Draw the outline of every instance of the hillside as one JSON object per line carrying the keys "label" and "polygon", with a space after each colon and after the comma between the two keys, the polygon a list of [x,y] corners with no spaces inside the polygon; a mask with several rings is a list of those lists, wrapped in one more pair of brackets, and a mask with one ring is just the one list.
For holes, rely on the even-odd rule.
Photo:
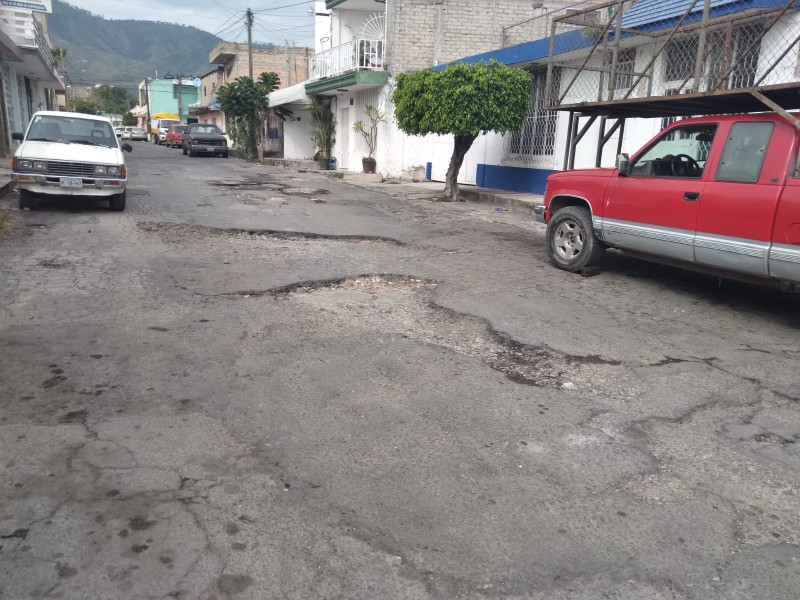
{"label": "hillside", "polygon": [[108,20],[59,0],[53,0],[53,13],[48,19],[53,46],[68,48],[67,63],[69,80],[77,85],[106,84],[135,90],[144,77],[167,72],[197,75],[209,70],[208,56],[211,49],[223,40],[212,34],[194,27],[154,21],[124,20]]}

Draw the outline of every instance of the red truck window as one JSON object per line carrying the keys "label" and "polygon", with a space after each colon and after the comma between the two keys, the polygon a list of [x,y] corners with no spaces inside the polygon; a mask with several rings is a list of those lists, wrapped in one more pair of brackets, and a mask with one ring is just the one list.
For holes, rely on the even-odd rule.
{"label": "red truck window", "polygon": [[715,181],[744,182],[754,183],[759,180],[766,153],[774,128],[774,124],[770,122],[737,122],[732,126],[725,143],[715,177]]}
{"label": "red truck window", "polygon": [[673,128],[666,132],[634,161],[629,174],[633,176],[646,177],[691,178],[696,179],[702,176],[708,156],[718,124],[690,124]]}

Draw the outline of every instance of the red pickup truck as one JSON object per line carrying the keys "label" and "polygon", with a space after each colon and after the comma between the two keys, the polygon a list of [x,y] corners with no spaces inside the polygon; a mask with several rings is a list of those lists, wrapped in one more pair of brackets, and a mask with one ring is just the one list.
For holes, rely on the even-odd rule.
{"label": "red pickup truck", "polygon": [[650,261],[675,265],[730,278],[759,282],[776,282],[791,289],[800,290],[800,165],[798,161],[800,131],[790,119],[774,114],[720,116],[685,119],[668,126],[631,158],[619,156],[618,168],[576,170],[557,173],[549,176],[543,205],[535,209],[538,220],[547,223],[547,251],[554,266],[573,272],[601,264],[607,246]]}

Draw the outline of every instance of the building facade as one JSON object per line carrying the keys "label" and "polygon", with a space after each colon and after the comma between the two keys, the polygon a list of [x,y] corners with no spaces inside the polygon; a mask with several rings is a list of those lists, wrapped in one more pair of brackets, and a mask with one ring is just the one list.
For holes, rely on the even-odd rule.
{"label": "building facade", "polygon": [[[369,0],[329,0],[316,11],[326,10],[330,17],[316,19],[319,42],[312,64],[311,79],[302,86],[307,96],[328,98],[337,120],[335,155],[340,168],[359,171],[366,148],[362,139],[352,131],[352,124],[363,117],[367,104],[383,109],[388,122],[378,128],[377,169],[386,177],[405,177],[424,169],[433,180],[444,180],[453,147],[451,136],[407,137],[394,126],[391,81],[399,73],[444,66],[454,60],[469,62],[492,60],[529,70],[533,76],[532,105],[521,130],[504,136],[491,133],[478,138],[464,160],[459,177],[461,183],[542,193],[548,174],[567,167],[614,166],[618,151],[633,152],[676,117],[629,118],[626,127],[608,126],[603,118],[591,123],[577,115],[585,103],[647,97],[663,97],[798,82],[798,35],[800,21],[795,2],[788,0],[591,0],[564,2],[526,2],[510,0],[390,0],[382,5]],[[579,145],[572,142],[579,131],[583,140]],[[594,141],[607,137],[599,150]]]}
{"label": "building facade", "polygon": [[[397,74],[436,66],[467,56],[500,48],[509,42],[529,35],[531,28],[524,30],[513,26],[571,4],[565,1],[533,2],[522,0],[399,0],[377,3],[373,0],[328,0],[316,3],[316,25],[317,51],[313,57],[310,79],[301,86],[307,98],[320,97],[328,99],[337,121],[334,154],[339,168],[356,171],[361,169],[361,160],[368,152],[363,138],[352,130],[353,123],[364,119],[366,106],[373,106],[385,113],[387,122],[379,126],[376,156],[379,171],[388,177],[401,177],[424,172],[430,163],[437,174],[439,162],[433,156],[451,156],[453,140],[442,135],[417,138],[405,135],[394,124],[391,96],[392,81]],[[271,97],[271,104],[284,101],[291,110],[303,110],[302,100],[295,95]],[[475,158],[471,153],[461,171],[464,182],[475,183]],[[286,158],[308,158],[286,154]],[[293,144],[297,149],[306,148],[301,144]],[[291,127],[287,126],[287,146]]]}
{"label": "building facade", "polygon": [[39,110],[57,110],[56,90],[65,90],[64,83],[57,71],[47,28],[47,17],[45,13],[20,8],[2,7],[0,11],[0,155],[7,156],[13,153],[11,134],[16,131],[25,131],[33,113]]}
{"label": "building facade", "polygon": [[[221,86],[243,76],[249,76],[250,69],[248,48],[246,44],[224,42],[217,45],[209,54],[209,60],[213,68],[201,76],[201,94],[198,105],[192,108],[191,113],[199,122],[215,124],[225,131],[225,116],[218,103],[217,92]],[[285,46],[268,49],[253,49],[253,75],[256,80],[262,72],[276,72],[280,78],[279,89],[288,87],[298,82],[308,80],[310,61],[314,49],[305,47]],[[276,152],[275,148],[282,148],[283,140],[283,123],[273,118],[264,126],[265,152]]]}
{"label": "building facade", "polygon": [[198,122],[212,124],[219,126],[221,130],[225,131],[225,117],[219,106],[217,99],[217,95],[218,89],[225,83],[225,68],[221,65],[215,65],[214,68],[201,75],[200,97],[198,106],[190,108],[190,112],[193,117],[197,118]]}
{"label": "building facade", "polygon": [[186,76],[172,76],[165,78],[148,78],[139,84],[139,106],[148,107],[150,115],[165,113],[173,114],[179,116],[181,121],[185,123],[189,117],[191,109],[200,105],[200,88],[195,85],[195,78]]}

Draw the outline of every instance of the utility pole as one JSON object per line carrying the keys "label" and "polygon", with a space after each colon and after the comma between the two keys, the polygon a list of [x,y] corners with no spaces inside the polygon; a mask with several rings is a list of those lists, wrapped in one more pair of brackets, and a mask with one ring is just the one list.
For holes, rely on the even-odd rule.
{"label": "utility pole", "polygon": [[285,39],[285,53],[286,73],[286,77],[285,79],[287,87],[291,86],[291,73],[290,58],[288,40]]}
{"label": "utility pole", "polygon": [[248,44],[249,72],[249,76],[252,80],[254,76],[253,65],[253,52],[252,39],[253,13],[248,6],[246,13],[247,34]]}
{"label": "utility pole", "polygon": [[180,73],[178,76],[178,110],[179,122],[182,122],[182,77],[183,77]]}
{"label": "utility pole", "polygon": [[147,132],[148,139],[149,141],[152,132],[151,123],[150,101],[149,90],[149,77],[145,77],[145,98],[147,109],[147,122],[145,128]]}

